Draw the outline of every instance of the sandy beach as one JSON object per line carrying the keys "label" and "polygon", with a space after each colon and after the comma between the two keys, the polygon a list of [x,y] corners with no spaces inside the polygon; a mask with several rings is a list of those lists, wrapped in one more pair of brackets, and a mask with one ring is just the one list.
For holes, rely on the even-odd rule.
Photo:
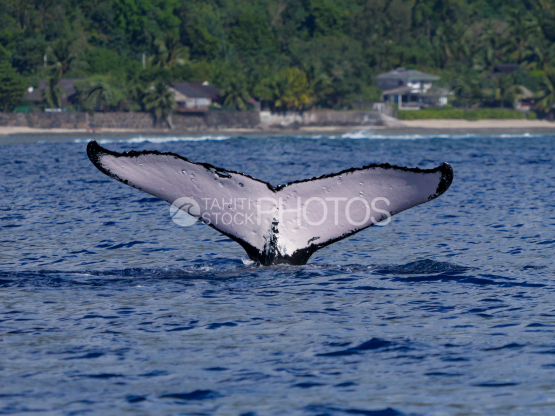
{"label": "sandy beach", "polygon": [[105,128],[97,129],[95,133],[89,132],[83,128],[39,128],[8,126],[0,126],[0,136],[18,135],[53,134],[88,134],[92,135],[102,133],[125,134],[133,133],[141,134],[164,134],[173,133],[177,134],[188,133],[196,134],[217,133],[244,134],[276,132],[285,133],[290,132],[323,133],[356,131],[370,129],[375,130],[408,130],[412,131],[435,130],[451,131],[455,130],[474,131],[492,131],[509,130],[513,131],[544,130],[555,130],[555,122],[544,120],[480,120],[476,121],[460,120],[408,120],[404,121],[392,119],[388,126],[307,126],[296,129],[282,128],[257,128],[253,129],[239,128],[200,130],[189,131],[162,129],[151,129]]}
{"label": "sandy beach", "polygon": [[400,122],[407,128],[440,129],[444,130],[453,129],[463,129],[467,130],[474,129],[555,129],[555,122],[551,122],[546,120],[479,120],[475,121],[461,120],[444,120],[439,119],[435,120],[400,120]]}

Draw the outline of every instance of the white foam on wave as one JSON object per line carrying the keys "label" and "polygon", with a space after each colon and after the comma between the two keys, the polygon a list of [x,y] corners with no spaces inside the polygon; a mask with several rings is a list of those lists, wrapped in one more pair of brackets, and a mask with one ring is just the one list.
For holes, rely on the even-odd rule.
{"label": "white foam on wave", "polygon": [[[420,134],[381,134],[373,132],[371,129],[366,129],[346,133],[338,137],[344,139],[367,140],[419,140],[442,139],[456,140],[472,138],[538,138],[545,137],[545,134],[537,133],[512,133],[498,134],[492,133],[488,134],[478,133],[471,133],[471,132],[462,134],[450,133],[432,134],[434,133]],[[330,138],[337,138],[334,136],[330,136]]]}
{"label": "white foam on wave", "polygon": [[[365,129],[361,130],[348,132],[338,137],[343,139],[366,140],[416,140],[436,138],[454,138],[455,135],[449,134],[389,134],[377,133],[371,129]],[[463,135],[466,137],[470,137],[473,135]]]}
{"label": "white foam on wave", "polygon": [[497,137],[506,138],[540,138],[545,137],[553,134],[537,133],[522,133],[518,134],[514,133],[508,133],[506,134],[501,134]]}
{"label": "white foam on wave", "polygon": [[[541,138],[549,136],[549,134],[541,133],[502,133],[498,134],[494,133],[476,133],[468,132],[463,134],[449,133],[433,134],[435,133],[417,134],[394,134],[380,133],[371,129],[364,129],[345,133],[341,135],[315,135],[302,138],[316,139],[341,139],[364,140],[420,140],[443,139],[449,140],[470,139],[499,138],[509,139],[512,138]],[[219,141],[231,139],[232,136],[201,135],[203,136],[139,136],[127,138],[98,138],[94,137],[78,138],[74,140],[74,143],[87,143],[95,139],[99,144],[120,143],[129,143],[133,144],[144,143],[164,143],[194,141]]]}
{"label": "white foam on wave", "polygon": [[203,136],[186,136],[164,137],[141,137],[141,136],[127,140],[126,142],[131,143],[141,143],[145,142],[156,143],[177,142],[184,141],[201,141],[212,140],[214,141],[227,140],[231,138],[231,136],[220,136],[207,135]]}
{"label": "white foam on wave", "polygon": [[[364,140],[418,140],[436,138],[454,138],[454,135],[437,135],[429,134],[431,135],[419,134],[376,134],[369,130],[359,130],[361,131],[348,132],[338,137],[343,139]],[[469,138],[473,135],[468,135]]]}
{"label": "white foam on wave", "polygon": [[95,139],[99,144],[116,143],[166,143],[171,142],[194,141],[198,141],[215,140],[213,141],[227,140],[231,138],[231,136],[223,136],[205,135],[203,136],[170,136],[166,137],[162,136],[154,137],[145,137],[141,136],[122,139],[116,139],[104,138],[100,139],[90,138],[79,138],[74,140],[75,143],[87,143]]}

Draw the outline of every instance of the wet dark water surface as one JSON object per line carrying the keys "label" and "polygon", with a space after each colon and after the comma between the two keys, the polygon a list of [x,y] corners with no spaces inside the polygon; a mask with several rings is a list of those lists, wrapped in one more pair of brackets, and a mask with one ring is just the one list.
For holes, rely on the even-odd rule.
{"label": "wet dark water surface", "polygon": [[290,415],[550,415],[555,413],[555,293],[553,256],[555,241],[555,136],[377,136],[365,132],[337,137],[264,137],[189,141],[170,137],[151,138],[96,136],[112,150],[151,149],[175,152],[192,159],[243,172],[276,184],[378,162],[429,168],[448,160],[456,173],[451,189],[439,199],[395,216],[386,227],[373,227],[315,253],[306,266],[260,267],[248,261],[240,246],[200,222],[184,229],[171,221],[168,204],[112,180],[97,171],[85,156],[86,138],[74,137],[77,142],[0,145],[0,413],[77,414]]}

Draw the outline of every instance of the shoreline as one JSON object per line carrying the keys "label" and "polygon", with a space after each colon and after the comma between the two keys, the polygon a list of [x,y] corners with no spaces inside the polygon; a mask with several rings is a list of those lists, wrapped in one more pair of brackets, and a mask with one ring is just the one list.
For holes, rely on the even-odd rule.
{"label": "shoreline", "polygon": [[0,126],[0,144],[34,142],[38,136],[47,137],[51,139],[45,141],[58,141],[66,136],[82,135],[92,138],[107,134],[127,136],[134,134],[143,135],[181,136],[188,135],[195,136],[216,135],[256,135],[277,134],[281,135],[316,134],[330,135],[369,131],[378,131],[382,134],[394,133],[413,134],[433,134],[474,133],[478,134],[521,133],[544,133],[555,132],[555,122],[543,120],[479,120],[475,121],[438,119],[426,120],[411,120],[407,121],[392,119],[396,121],[388,126],[370,126],[366,125],[342,126],[308,126],[296,128],[274,128],[270,127],[262,128],[230,128],[194,130],[146,129],[116,128],[99,128],[95,133],[89,132],[84,128],[41,128],[6,126]]}
{"label": "shoreline", "polygon": [[461,129],[467,129],[469,130],[476,129],[550,129],[555,131],[555,122],[544,120],[528,120],[524,119],[518,120],[487,119],[474,121],[451,119],[430,119],[426,120],[399,120],[406,128],[425,129],[440,129],[444,130]]}

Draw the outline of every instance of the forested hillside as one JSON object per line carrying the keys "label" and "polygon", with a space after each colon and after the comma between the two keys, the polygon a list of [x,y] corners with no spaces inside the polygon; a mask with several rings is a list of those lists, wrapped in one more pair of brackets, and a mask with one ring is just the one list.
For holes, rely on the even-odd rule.
{"label": "forested hillside", "polygon": [[498,91],[503,87],[492,88],[486,76],[498,62],[522,64],[516,80],[533,91],[549,89],[550,65],[555,65],[555,0],[186,0],[1,0],[0,8],[0,107],[7,111],[19,104],[22,88],[37,84],[40,78],[52,79],[52,93],[56,93],[55,81],[61,77],[88,78],[88,89],[97,92],[95,102],[103,101],[106,109],[141,109],[141,96],[148,84],[159,81],[206,80],[223,90],[226,105],[244,109],[252,96],[266,101],[272,106],[345,108],[358,101],[380,99],[374,78],[378,73],[402,66],[441,75],[443,84],[457,78],[472,89],[473,98],[480,99],[482,91]]}

